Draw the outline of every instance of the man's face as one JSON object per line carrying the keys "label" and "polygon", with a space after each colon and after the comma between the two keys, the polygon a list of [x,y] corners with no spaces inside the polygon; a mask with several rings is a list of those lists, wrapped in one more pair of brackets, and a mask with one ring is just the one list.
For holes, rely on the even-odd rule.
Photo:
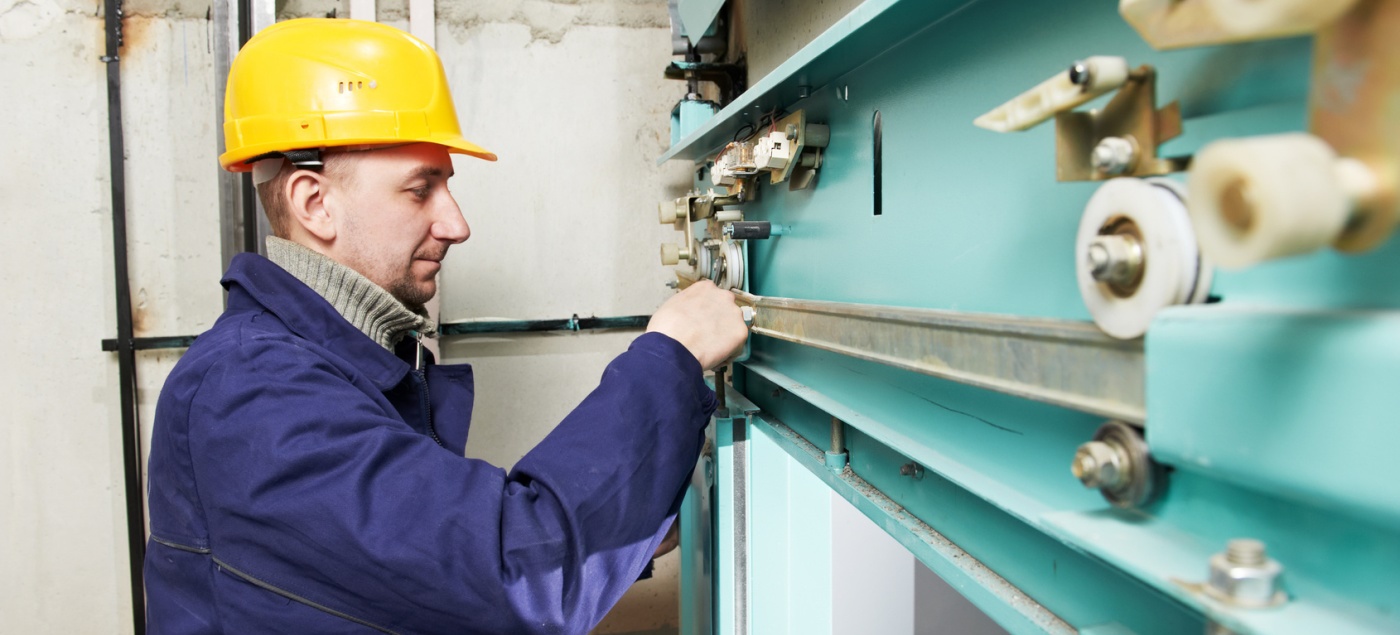
{"label": "man's face", "polygon": [[448,150],[435,144],[416,144],[349,153],[336,159],[342,163],[328,167],[328,176],[334,184],[327,196],[327,204],[332,210],[337,233],[330,256],[364,275],[412,309],[419,310],[436,292],[436,275],[449,246],[466,241],[471,233],[446,183],[454,172]]}

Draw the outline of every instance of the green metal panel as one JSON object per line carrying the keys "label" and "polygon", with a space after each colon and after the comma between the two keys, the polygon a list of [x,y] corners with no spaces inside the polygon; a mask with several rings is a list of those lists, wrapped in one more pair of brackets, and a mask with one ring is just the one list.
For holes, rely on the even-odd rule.
{"label": "green metal panel", "polygon": [[753,481],[751,488],[752,539],[750,545],[752,578],[763,582],[751,588],[751,633],[769,635],[819,635],[832,633],[830,600],[832,593],[831,524],[831,503],[830,490],[767,436],[755,434],[750,436],[752,452],[751,461]]}
{"label": "green metal panel", "polygon": [[736,424],[726,411],[720,411],[714,419],[715,456],[714,461],[715,478],[714,553],[716,559],[712,574],[715,635],[742,635],[748,629],[740,629],[739,615],[744,615],[748,600],[745,588],[736,585],[736,579],[743,580],[747,578],[748,547],[741,537],[747,532],[736,532],[736,527],[742,527],[745,520],[736,517],[736,511],[747,511],[747,490],[736,486],[736,459],[739,470],[746,472],[748,467],[744,449],[746,442],[743,436],[746,424],[741,418],[737,427],[741,432],[737,444],[735,434]]}
{"label": "green metal panel", "polygon": [[[713,532],[713,521],[716,510],[713,505],[715,480],[713,452],[702,457],[693,474],[682,503],[678,521],[680,528],[680,568],[687,574],[680,576],[680,635],[710,635],[713,631],[714,608],[713,604],[714,566],[716,562]],[[713,441],[713,425],[707,432],[707,437]]]}

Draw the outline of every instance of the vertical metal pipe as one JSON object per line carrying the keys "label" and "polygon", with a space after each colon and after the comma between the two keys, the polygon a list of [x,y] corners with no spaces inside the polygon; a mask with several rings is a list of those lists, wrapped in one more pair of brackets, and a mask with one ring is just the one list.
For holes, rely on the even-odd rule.
{"label": "vertical metal pipe", "polygon": [[844,424],[838,417],[831,417],[831,454],[845,454]]}
{"label": "vertical metal pipe", "polygon": [[747,474],[748,470],[747,443],[748,421],[747,414],[729,420],[732,426],[732,441],[734,504],[733,514],[734,518],[734,631],[734,635],[748,635],[749,613],[747,583],[749,579],[748,562]]}
{"label": "vertical metal pipe", "polygon": [[[212,10],[215,56],[215,129],[222,131],[227,76],[233,58],[239,50],[240,40],[238,0],[214,0]],[[245,197],[242,176],[213,165],[211,169],[217,170],[219,198],[222,270],[227,270],[234,255],[245,251],[243,201]],[[216,152],[222,155],[226,150],[224,135],[221,131],[216,137]]]}
{"label": "vertical metal pipe", "polygon": [[109,152],[117,323],[117,350],[119,369],[119,386],[131,601],[134,633],[145,633],[145,606],[142,570],[145,552],[144,501],[141,468],[141,457],[133,325],[128,261],[125,200],[124,143],[122,126],[119,53],[122,45],[122,6],[120,0],[109,0],[105,5],[106,50],[102,60],[106,65],[108,102]]}

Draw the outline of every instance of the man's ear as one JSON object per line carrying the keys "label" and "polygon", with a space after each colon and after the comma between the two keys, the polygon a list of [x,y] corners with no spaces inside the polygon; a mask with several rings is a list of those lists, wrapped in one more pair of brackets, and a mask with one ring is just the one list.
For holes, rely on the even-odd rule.
{"label": "man's ear", "polygon": [[326,204],[328,179],[323,175],[312,170],[298,169],[289,176],[285,185],[289,208],[288,212],[292,219],[310,234],[323,242],[332,242],[336,236],[335,219]]}

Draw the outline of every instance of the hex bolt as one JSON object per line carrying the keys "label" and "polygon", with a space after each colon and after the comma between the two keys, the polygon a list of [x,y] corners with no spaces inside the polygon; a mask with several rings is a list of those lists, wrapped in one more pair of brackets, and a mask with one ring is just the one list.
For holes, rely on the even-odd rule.
{"label": "hex bolt", "polygon": [[900,471],[900,475],[910,477],[916,480],[921,480],[924,474],[924,468],[920,465],[911,461],[901,466]]}
{"label": "hex bolt", "polygon": [[1072,472],[1087,488],[1096,489],[1106,488],[1113,489],[1123,485],[1127,477],[1127,458],[1113,446],[1101,441],[1091,441],[1079,447],[1071,467]]}
{"label": "hex bolt", "polygon": [[1141,245],[1133,236],[1122,234],[1109,234],[1095,237],[1089,244],[1085,255],[1091,276],[1098,281],[1111,284],[1130,285],[1135,281],[1141,272],[1143,264],[1143,254]]}
{"label": "hex bolt", "polygon": [[1224,551],[1213,555],[1210,559],[1210,577],[1205,589],[1209,595],[1225,603],[1244,608],[1259,608],[1277,605],[1286,601],[1286,595],[1280,588],[1279,579],[1284,569],[1279,562],[1268,557],[1264,544],[1257,539],[1231,539]]}
{"label": "hex bolt", "polygon": [[1137,150],[1135,144],[1127,138],[1110,136],[1101,140],[1091,152],[1090,162],[1095,171],[1101,175],[1108,176],[1117,176],[1128,172],[1133,166],[1136,160]]}
{"label": "hex bolt", "polygon": [[746,306],[741,307],[741,316],[746,326],[752,326],[756,314],[756,310],[754,307]]}

